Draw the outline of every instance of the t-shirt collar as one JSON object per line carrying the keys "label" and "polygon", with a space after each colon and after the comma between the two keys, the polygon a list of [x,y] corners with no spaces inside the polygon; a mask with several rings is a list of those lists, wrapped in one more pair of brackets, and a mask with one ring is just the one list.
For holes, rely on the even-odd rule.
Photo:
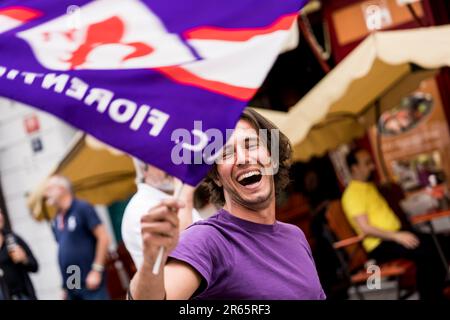
{"label": "t-shirt collar", "polygon": [[257,223],[237,217],[233,215],[224,209],[223,208],[219,210],[218,215],[224,219],[237,225],[246,230],[250,232],[267,233],[273,233],[277,231],[280,223],[276,220],[274,224],[263,224]]}
{"label": "t-shirt collar", "polygon": [[73,196],[72,201],[69,207],[63,215],[60,211],[59,215],[65,220],[67,220],[70,215],[71,215],[73,211],[75,206],[76,206],[77,199],[74,197]]}
{"label": "t-shirt collar", "polygon": [[368,182],[356,180],[351,180],[351,182],[350,183],[355,186],[360,187],[365,187],[372,186],[373,184],[372,182]]}

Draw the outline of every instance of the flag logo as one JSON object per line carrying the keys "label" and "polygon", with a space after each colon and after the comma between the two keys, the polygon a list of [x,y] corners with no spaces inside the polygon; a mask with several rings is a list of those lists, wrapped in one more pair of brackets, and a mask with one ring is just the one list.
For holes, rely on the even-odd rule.
{"label": "flag logo", "polygon": [[68,15],[63,15],[38,26],[19,33],[18,36],[28,42],[40,64],[50,70],[113,69],[142,69],[176,65],[195,60],[195,58],[177,35],[168,32],[158,17],[146,6],[138,0],[98,0],[81,7],[81,13],[80,26],[74,28],[67,23]]}

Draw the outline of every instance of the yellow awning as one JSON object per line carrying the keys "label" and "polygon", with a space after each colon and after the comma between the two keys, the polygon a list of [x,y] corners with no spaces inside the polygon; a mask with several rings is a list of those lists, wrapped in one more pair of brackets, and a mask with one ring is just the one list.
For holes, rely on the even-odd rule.
{"label": "yellow awning", "polygon": [[[64,175],[72,181],[76,196],[92,204],[101,204],[108,205],[115,201],[126,199],[135,192],[135,169],[131,158],[121,152],[111,148],[105,145],[93,138],[85,135],[80,132],[75,137],[66,154],[58,164],[55,169],[50,172],[49,176],[56,174]],[[53,218],[54,212],[49,208],[44,205],[43,197],[43,193],[45,185],[45,181],[40,184],[28,198],[28,204],[35,218],[39,220]]]}
{"label": "yellow awning", "polygon": [[443,26],[395,31],[376,32],[368,37],[328,74],[295,105],[287,113],[258,109],[263,114],[276,123],[292,142],[294,149],[294,160],[305,161],[316,155],[321,155],[325,152],[364,134],[367,127],[375,124],[375,114],[371,107],[378,101],[381,111],[395,107],[405,95],[416,89],[422,80],[431,76],[441,67],[450,66],[450,25]]}

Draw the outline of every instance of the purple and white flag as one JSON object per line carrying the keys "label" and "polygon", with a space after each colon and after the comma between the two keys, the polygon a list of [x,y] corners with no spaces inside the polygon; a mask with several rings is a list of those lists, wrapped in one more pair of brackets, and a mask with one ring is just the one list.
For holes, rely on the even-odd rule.
{"label": "purple and white flag", "polygon": [[291,28],[300,9],[308,0],[171,0],[17,0],[0,2],[0,95],[25,103],[50,113],[106,143],[158,167],[194,186],[205,176],[215,153],[205,154],[206,148],[211,141],[208,130],[217,129],[224,133],[227,128],[233,128],[246,104],[254,95],[289,38]]}

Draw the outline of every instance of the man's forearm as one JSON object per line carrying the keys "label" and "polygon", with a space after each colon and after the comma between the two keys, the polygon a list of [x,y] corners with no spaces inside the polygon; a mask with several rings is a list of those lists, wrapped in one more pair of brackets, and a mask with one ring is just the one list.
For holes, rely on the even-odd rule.
{"label": "man's forearm", "polygon": [[106,263],[106,261],[108,253],[109,243],[109,239],[107,235],[98,238],[97,240],[95,257],[93,262],[94,264],[104,266]]}
{"label": "man's forearm", "polygon": [[392,241],[394,240],[394,236],[396,232],[390,231],[386,231],[373,226],[367,226],[365,232],[364,232],[366,236],[377,237],[375,238],[380,238],[387,241]]}
{"label": "man's forearm", "polygon": [[160,271],[158,275],[154,275],[152,272],[153,265],[150,264],[144,261],[142,267],[137,271],[130,284],[130,289],[131,297],[128,299],[141,300],[162,300],[165,298],[164,275],[164,268]]}

